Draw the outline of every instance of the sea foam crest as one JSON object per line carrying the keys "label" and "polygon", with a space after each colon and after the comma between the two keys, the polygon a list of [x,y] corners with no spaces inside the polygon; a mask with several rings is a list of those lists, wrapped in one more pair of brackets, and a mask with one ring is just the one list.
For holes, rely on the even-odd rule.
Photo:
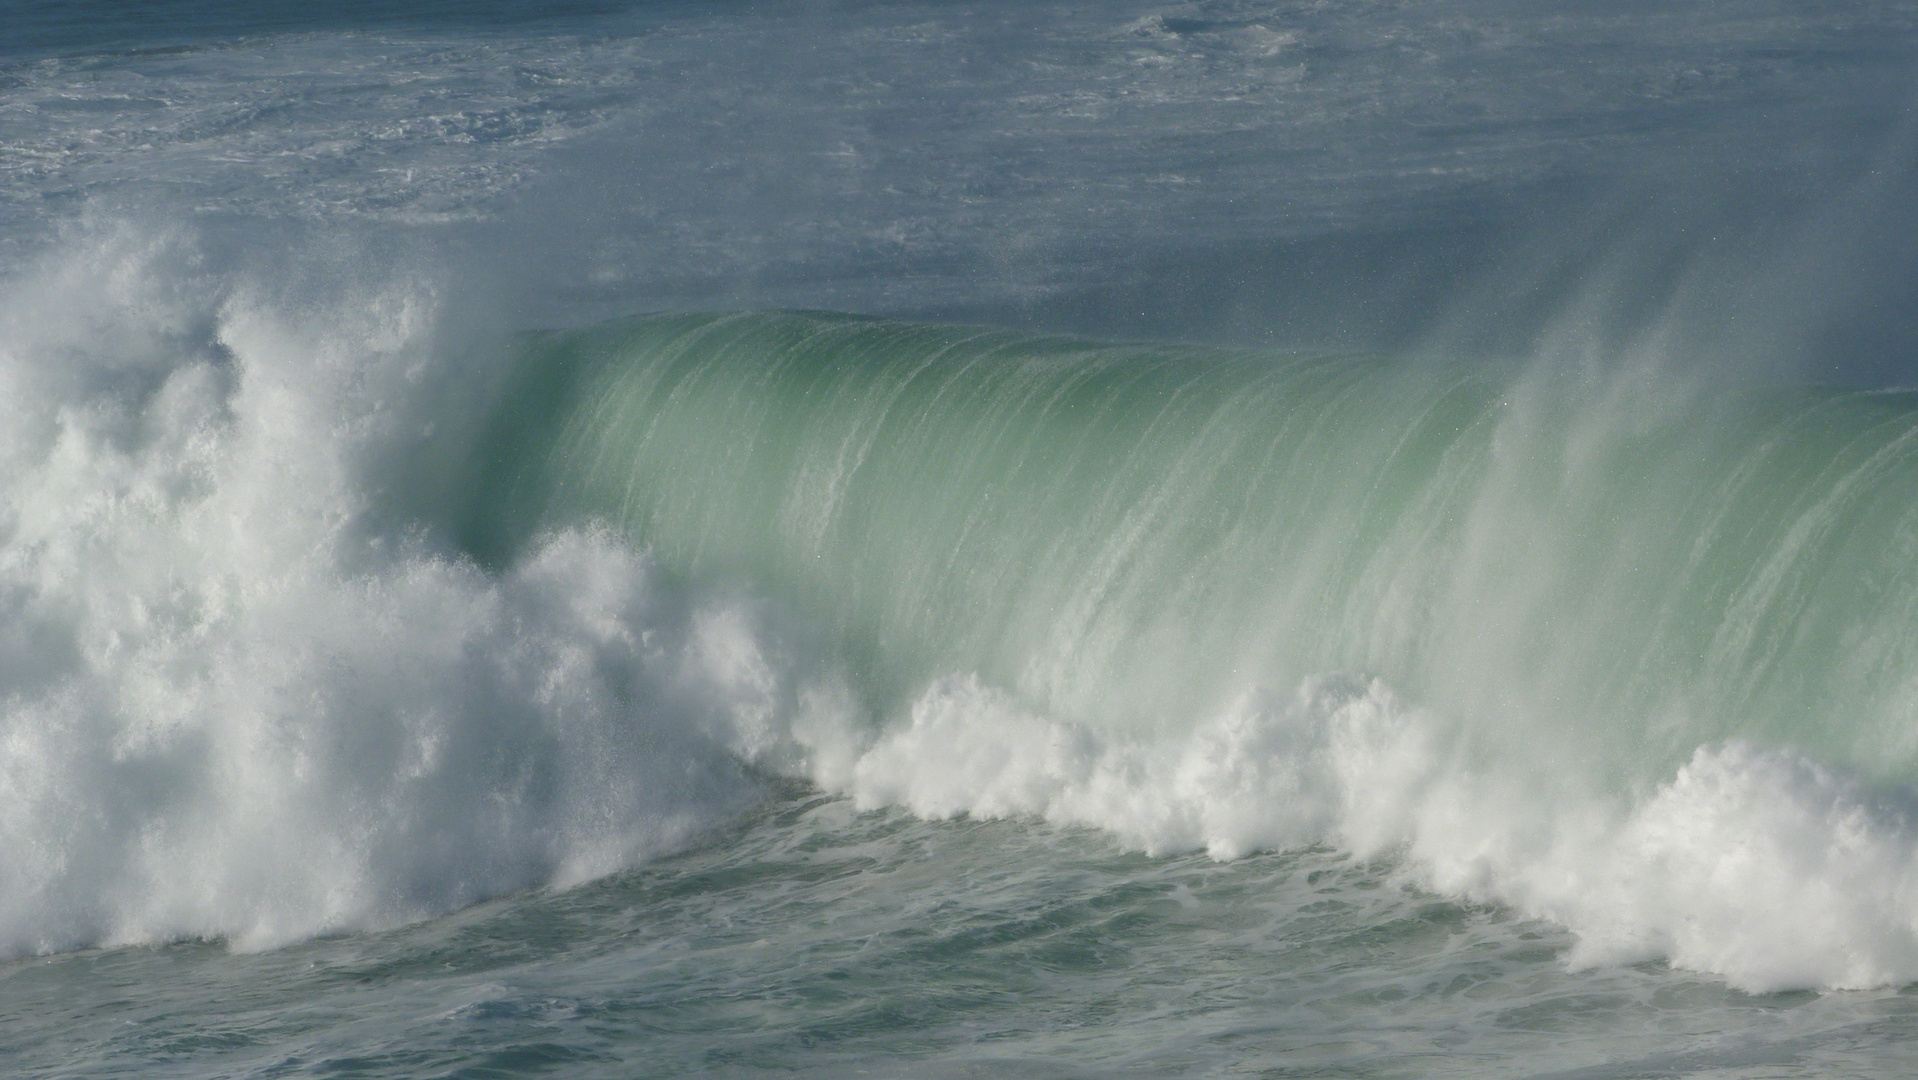
{"label": "sea foam crest", "polygon": [[1918,979],[1918,832],[1908,811],[1792,751],[1733,744],[1700,748],[1673,778],[1639,800],[1610,796],[1575,779],[1471,749],[1455,725],[1404,702],[1379,680],[1345,675],[1310,679],[1292,695],[1252,695],[1184,736],[1114,741],[1078,726],[1042,717],[970,677],[945,678],[914,704],[910,723],[881,738],[849,765],[818,778],[847,791],[863,806],[900,805],[925,816],[1031,816],[1107,830],[1130,846],[1154,852],[1202,849],[1226,859],[1257,850],[1329,844],[1364,857],[1393,857],[1410,883],[1445,894],[1503,904],[1565,924],[1580,938],[1567,960],[1575,967],[1656,959],[1719,975],[1746,991],[1898,985]]}
{"label": "sea foam crest", "polygon": [[1582,935],[1570,958],[1574,966],[1665,956],[1677,966],[1723,974],[1737,987],[1753,990],[1811,987],[1859,988],[1903,984],[1918,979],[1918,835],[1908,808],[1872,794],[1800,755],[1737,744],[1699,749],[1673,780],[1631,811],[1622,825],[1592,854],[1575,890],[1543,889],[1534,872],[1517,892],[1540,891],[1540,909],[1564,919]]}
{"label": "sea foam crest", "polygon": [[590,529],[551,534],[513,566],[492,575],[405,529],[381,524],[380,488],[431,441],[436,407],[459,381],[436,347],[437,294],[428,280],[349,283],[301,295],[212,270],[192,238],[109,227],[80,238],[0,293],[0,951],[16,952],[204,935],[256,948],[331,930],[389,925],[520,888],[585,879],[667,850],[758,797],[734,750],[729,710],[759,708],[752,670],[716,652],[728,619],[723,605],[686,605],[660,589],[645,555]]}

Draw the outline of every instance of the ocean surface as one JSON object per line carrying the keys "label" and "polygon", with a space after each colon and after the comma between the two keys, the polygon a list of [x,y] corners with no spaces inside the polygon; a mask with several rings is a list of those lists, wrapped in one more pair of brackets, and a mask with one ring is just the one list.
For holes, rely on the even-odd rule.
{"label": "ocean surface", "polygon": [[1519,3],[1509,0],[291,3],[0,0],[0,1075],[11,1077],[1906,1077],[1918,1072],[1918,2]]}

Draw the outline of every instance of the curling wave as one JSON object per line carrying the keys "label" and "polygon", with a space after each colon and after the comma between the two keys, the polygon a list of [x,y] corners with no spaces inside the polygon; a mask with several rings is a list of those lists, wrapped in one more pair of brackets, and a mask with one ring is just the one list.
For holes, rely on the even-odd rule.
{"label": "curling wave", "polygon": [[1743,987],[1878,985],[1918,979],[1917,837],[1903,808],[1914,757],[1918,400],[1912,394],[1698,386],[1657,369],[1457,369],[1356,357],[1285,357],[1168,346],[1128,346],[806,313],[647,317],[529,342],[521,382],[470,483],[467,547],[497,563],[546,530],[600,522],[646,546],[672,576],[744,587],[771,601],[809,652],[795,670],[836,673],[839,723],[808,723],[783,756],[826,786],[928,814],[1032,814],[1101,827],[1149,851],[1201,847],[1218,854],[1317,843],[1405,856],[1407,871],[1434,889],[1520,905],[1579,931],[1578,962],[1655,957],[1724,974]]}
{"label": "curling wave", "polygon": [[1579,933],[1575,965],[1661,957],[1750,987],[1891,985],[1918,979],[1918,828],[1913,815],[1918,405],[1913,395],[1692,386],[1659,371],[1473,367],[1105,343],[811,313],[651,316],[481,348],[449,345],[445,299],[426,281],[258,287],[203,268],[187,240],[118,232],[70,249],[9,286],[0,320],[0,745],[0,946],[14,952],[202,935],[256,948],[317,933],[394,924],[516,889],[581,880],[681,847],[759,798],[768,772],[926,815],[1039,816],[1099,828],[1145,851],[1205,849],[1217,857],[1320,844],[1390,859],[1422,886],[1554,917]]}

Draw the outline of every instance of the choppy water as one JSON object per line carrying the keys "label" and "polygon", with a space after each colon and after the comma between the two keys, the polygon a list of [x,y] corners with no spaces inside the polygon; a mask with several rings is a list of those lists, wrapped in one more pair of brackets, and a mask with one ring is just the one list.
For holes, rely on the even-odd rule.
{"label": "choppy water", "polygon": [[925,822],[897,812],[856,813],[841,799],[787,794],[693,852],[571,890],[492,902],[407,930],[309,942],[257,955],[200,944],[68,954],[15,966],[6,981],[21,1071],[82,1075],[466,1075],[673,1076],[695,1074],[1109,1075],[1113,1073],[1418,1076],[1894,1075],[1911,1064],[1912,996],[1902,992],[1745,996],[1714,980],[1651,964],[1569,973],[1558,959],[1570,942],[1563,930],[1501,909],[1456,903],[1403,886],[1390,869],[1318,849],[1218,863],[1199,854],[1159,859],[1122,851],[1097,834],[1010,822]]}
{"label": "choppy water", "polygon": [[1174,4],[329,5],[327,9],[0,3],[0,1071],[19,1076],[636,1075],[1900,1076],[1911,1070],[1918,960],[1918,414],[1913,5]]}

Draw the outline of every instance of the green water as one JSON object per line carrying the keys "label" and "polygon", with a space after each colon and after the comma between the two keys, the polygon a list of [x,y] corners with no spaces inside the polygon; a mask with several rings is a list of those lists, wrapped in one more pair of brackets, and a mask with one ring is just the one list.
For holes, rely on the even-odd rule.
{"label": "green water", "polygon": [[1411,699],[1469,721],[1479,740],[1592,760],[1634,782],[1663,777],[1697,745],[1734,736],[1797,748],[1883,776],[1908,776],[1918,745],[1918,562],[1918,396],[1768,388],[1728,394],[1663,373],[1480,368],[1084,341],[806,313],[643,317],[534,340],[485,463],[464,535],[468,548],[496,560],[552,525],[602,521],[652,551],[673,573],[765,596],[805,629],[805,642],[850,671],[873,716],[893,716],[929,677],[967,670],[1049,715],[1111,731],[1179,732],[1255,687],[1287,687],[1316,672],[1350,670],[1382,676]]}

